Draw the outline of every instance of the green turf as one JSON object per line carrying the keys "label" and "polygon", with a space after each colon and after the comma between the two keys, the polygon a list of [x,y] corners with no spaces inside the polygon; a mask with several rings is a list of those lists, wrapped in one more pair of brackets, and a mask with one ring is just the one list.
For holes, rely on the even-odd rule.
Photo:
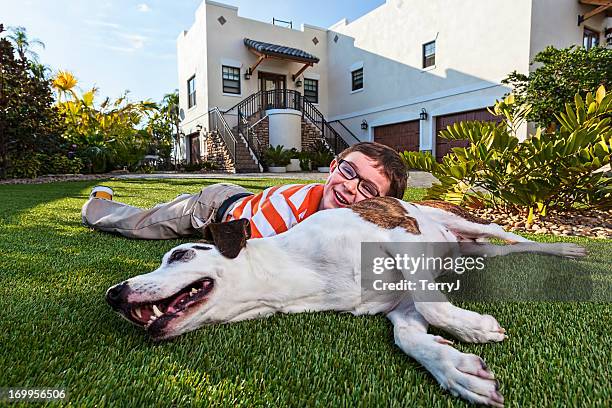
{"label": "green turf", "polygon": [[[394,346],[391,326],[383,316],[356,317],[335,313],[280,315],[257,321],[203,328],[170,342],[154,345],[143,332],[116,316],[104,301],[105,289],[121,280],[156,268],[164,252],[186,240],[158,241],[135,241],[88,230],[80,225],[80,209],[95,181],[35,185],[0,185],[0,387],[66,387],[69,402],[76,406],[175,406],[198,405],[249,406],[430,406],[441,407],[467,405],[442,390],[425,370]],[[509,332],[510,338],[502,344],[481,345],[459,344],[457,349],[482,356],[498,377],[508,406],[612,406],[610,332],[612,306],[608,303],[529,303],[462,303],[473,310],[494,315]],[[116,199],[135,205],[148,206],[174,198],[180,192],[194,192],[215,180],[112,180],[105,183],[116,190]],[[279,181],[243,179],[237,182],[255,191]],[[605,251],[596,252],[591,263],[609,265],[612,252],[609,245]],[[418,199],[424,192],[413,188],[406,198]],[[593,241],[573,239],[590,247]],[[608,291],[612,285],[604,278]]]}

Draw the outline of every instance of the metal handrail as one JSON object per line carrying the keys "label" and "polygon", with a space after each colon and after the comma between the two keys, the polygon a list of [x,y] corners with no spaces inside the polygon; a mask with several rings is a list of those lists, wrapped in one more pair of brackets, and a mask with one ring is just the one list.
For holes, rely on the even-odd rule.
{"label": "metal handrail", "polygon": [[[324,140],[333,152],[337,154],[349,146],[345,139],[326,121],[322,113],[310,102],[306,100],[300,92],[288,89],[277,89],[279,90],[260,91],[256,92],[230,108],[221,113],[228,114],[235,110],[238,119],[237,123],[238,135],[242,136],[253,153],[260,162],[263,148],[248,121],[254,117],[259,121],[266,109],[292,109],[301,111],[303,116],[320,131]],[[347,129],[350,135],[358,142],[358,138]]]}
{"label": "metal handrail", "polygon": [[303,98],[303,107],[302,111],[305,117],[307,117],[321,132],[324,139],[331,148],[334,153],[338,154],[350,146],[333,127],[331,127],[322,114],[312,103]]}
{"label": "metal handrail", "polygon": [[[208,111],[209,117],[209,125],[211,130],[216,130],[219,134],[223,140],[227,147],[230,153],[232,159],[236,164],[236,147],[237,141],[231,129],[227,123],[220,110],[216,107],[213,108]],[[218,126],[220,122],[221,126]]]}
{"label": "metal handrail", "polygon": [[361,142],[361,141],[345,124],[339,120],[333,120],[335,121],[331,121],[327,122],[331,125],[333,123],[339,123],[348,133],[355,141],[355,143]]}

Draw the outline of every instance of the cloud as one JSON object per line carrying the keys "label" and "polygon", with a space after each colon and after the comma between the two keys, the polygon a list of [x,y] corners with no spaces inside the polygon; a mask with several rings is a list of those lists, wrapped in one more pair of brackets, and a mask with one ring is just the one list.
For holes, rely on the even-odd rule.
{"label": "cloud", "polygon": [[151,8],[145,3],[140,3],[142,4],[138,4],[137,7],[138,11],[145,13],[151,11]]}
{"label": "cloud", "polygon": [[105,21],[97,20],[85,20],[85,23],[89,25],[116,29],[120,28],[120,25],[115,23]]}
{"label": "cloud", "polygon": [[118,34],[122,37],[127,40],[131,47],[135,50],[140,49],[144,47],[145,43],[148,39],[148,37],[136,34]]}

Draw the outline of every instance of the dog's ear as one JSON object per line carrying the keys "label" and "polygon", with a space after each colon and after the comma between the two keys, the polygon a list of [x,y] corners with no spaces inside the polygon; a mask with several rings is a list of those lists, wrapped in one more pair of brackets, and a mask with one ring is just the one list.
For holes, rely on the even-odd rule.
{"label": "dog's ear", "polygon": [[208,225],[201,231],[204,240],[211,241],[216,245],[221,254],[229,258],[236,258],[240,252],[246,245],[246,241],[250,238],[251,234],[250,222],[246,219],[238,219],[227,222],[217,223],[212,223]]}

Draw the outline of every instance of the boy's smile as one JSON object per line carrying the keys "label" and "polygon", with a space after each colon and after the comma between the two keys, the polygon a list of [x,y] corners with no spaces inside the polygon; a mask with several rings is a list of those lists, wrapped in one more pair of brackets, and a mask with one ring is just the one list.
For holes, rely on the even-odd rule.
{"label": "boy's smile", "polygon": [[326,209],[347,207],[357,202],[370,198],[361,193],[357,187],[360,179],[375,185],[381,196],[386,195],[390,187],[390,182],[384,174],[378,170],[383,166],[380,166],[378,162],[359,152],[351,152],[343,159],[350,164],[355,171],[358,177],[351,179],[344,177],[338,169],[338,162],[334,159],[330,165],[330,174],[324,186],[323,196],[319,207],[321,210]]}

